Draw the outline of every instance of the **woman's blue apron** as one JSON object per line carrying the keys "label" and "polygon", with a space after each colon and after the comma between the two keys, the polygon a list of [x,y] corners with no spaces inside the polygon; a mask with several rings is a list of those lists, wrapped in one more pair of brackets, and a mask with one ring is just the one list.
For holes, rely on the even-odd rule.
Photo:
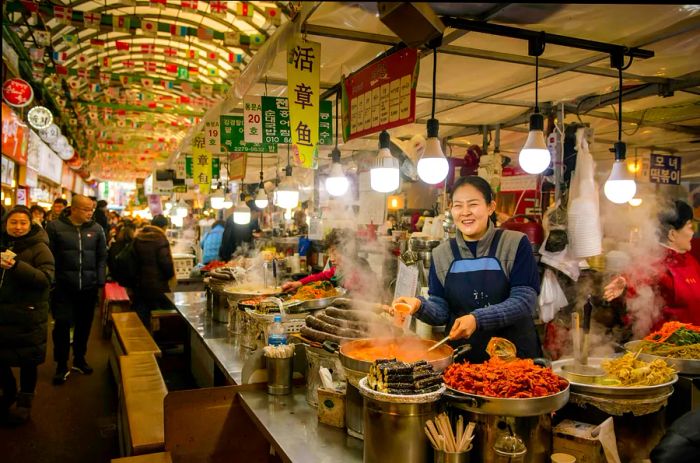
{"label": "woman's blue apron", "polygon": [[[446,328],[448,333],[457,318],[470,314],[474,310],[503,302],[509,297],[511,287],[499,260],[495,256],[503,230],[496,230],[487,256],[470,259],[462,258],[456,239],[451,239],[450,243],[454,258],[446,276],[444,286],[446,299],[450,308],[450,317]],[[485,350],[490,339],[495,336],[505,338],[514,343],[520,358],[534,358],[542,355],[539,341],[532,317],[529,316],[519,320],[515,324],[496,330],[484,330],[477,328],[470,338],[451,341],[450,344],[454,347],[469,343],[473,347],[462,358],[473,363],[481,363],[490,358]]]}

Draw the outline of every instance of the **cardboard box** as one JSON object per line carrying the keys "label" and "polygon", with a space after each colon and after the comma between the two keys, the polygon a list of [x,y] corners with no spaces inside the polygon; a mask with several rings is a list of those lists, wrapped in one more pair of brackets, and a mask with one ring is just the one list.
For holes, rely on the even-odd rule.
{"label": "cardboard box", "polygon": [[607,463],[602,445],[598,439],[591,437],[591,433],[596,427],[596,425],[569,420],[565,420],[553,428],[553,453],[566,453],[575,456],[577,463]]}
{"label": "cardboard box", "polygon": [[318,420],[323,423],[340,428],[345,428],[345,393],[320,387],[318,389]]}

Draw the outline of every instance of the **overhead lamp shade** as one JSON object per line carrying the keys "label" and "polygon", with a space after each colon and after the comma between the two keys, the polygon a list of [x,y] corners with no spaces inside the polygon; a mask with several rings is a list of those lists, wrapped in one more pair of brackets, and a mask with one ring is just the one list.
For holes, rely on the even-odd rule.
{"label": "overhead lamp shade", "polygon": [[178,203],[175,209],[176,215],[179,217],[185,217],[188,215],[189,209],[188,205],[181,199]]}
{"label": "overhead lamp shade", "polygon": [[641,205],[643,201],[642,198],[636,197],[634,197],[628,201],[629,204],[634,207],[637,207]]}
{"label": "overhead lamp shade", "polygon": [[296,207],[299,201],[299,191],[290,176],[287,176],[280,184],[275,192],[275,205],[284,209],[291,209]]}
{"label": "overhead lamp shade", "polygon": [[234,223],[242,225],[249,224],[251,220],[251,210],[245,203],[237,205],[234,209],[233,214],[233,219]]}
{"label": "overhead lamp shade", "polygon": [[378,153],[378,157],[374,166],[370,170],[370,182],[372,190],[382,193],[388,193],[398,189],[400,181],[399,163],[397,159],[392,156],[388,148],[381,148]]}
{"label": "overhead lamp shade", "polygon": [[233,206],[233,202],[229,199],[225,199],[223,203],[223,209],[229,209]]}
{"label": "overhead lamp shade", "polygon": [[449,164],[443,153],[439,139],[436,137],[431,137],[426,140],[426,146],[423,155],[417,165],[417,169],[418,175],[423,182],[430,184],[436,184],[441,182],[447,177],[449,170]]}
{"label": "overhead lamp shade", "polygon": [[224,193],[220,190],[217,190],[210,198],[211,207],[218,210],[224,208],[225,197]]}
{"label": "overhead lamp shade", "polygon": [[551,155],[546,144],[543,131],[544,122],[542,114],[536,113],[531,115],[530,120],[530,130],[525,144],[521,150],[519,156],[519,166],[526,172],[530,174],[539,174],[545,171],[550,164],[551,160]]}
{"label": "overhead lamp shade", "polygon": [[325,181],[325,187],[329,194],[336,197],[343,196],[348,191],[349,185],[349,180],[345,175],[342,166],[339,162],[332,162],[331,169],[329,175]]}
{"label": "overhead lamp shade", "polygon": [[256,207],[260,209],[264,209],[268,206],[269,202],[267,194],[264,189],[264,187],[260,187],[262,188],[259,188],[258,192],[254,201]]}
{"label": "overhead lamp shade", "polygon": [[604,186],[604,192],[606,197],[612,202],[618,204],[623,204],[633,199],[636,193],[636,184],[628,169],[624,160],[617,159],[614,163],[610,174]]}

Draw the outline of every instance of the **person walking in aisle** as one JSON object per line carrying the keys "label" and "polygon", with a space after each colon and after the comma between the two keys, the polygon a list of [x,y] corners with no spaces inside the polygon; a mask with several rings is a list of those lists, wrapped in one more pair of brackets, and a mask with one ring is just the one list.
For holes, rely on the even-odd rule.
{"label": "person walking in aisle", "polygon": [[47,213],[46,221],[47,225],[50,221],[56,220],[60,217],[61,213],[66,207],[68,204],[65,199],[59,197],[54,200],[52,207],[48,214]]}
{"label": "person walking in aisle", "polygon": [[104,287],[105,281],[107,250],[103,229],[91,219],[96,204],[89,198],[82,195],[74,195],[69,215],[49,223],[46,229],[50,242],[50,246],[56,261],[56,285],[51,298],[51,308],[55,323],[53,331],[54,357],[58,367],[52,382],[57,385],[63,384],[69,376],[68,361],[70,346],[70,326],[75,325],[73,340],[73,360],[72,369],[84,374],[89,374],[93,371],[86,360],[87,345],[98,295],[98,289]]}
{"label": "person walking in aisle", "polygon": [[[37,381],[37,367],[44,362],[46,352],[49,291],[54,278],[54,259],[48,246],[49,242],[47,235],[40,225],[33,223],[30,210],[23,206],[16,206],[9,213],[0,233],[0,386],[2,392],[0,399],[0,421],[14,426],[28,421]],[[12,372],[12,367],[19,367],[20,389],[18,395],[16,380]],[[11,407],[16,400],[16,407]]]}
{"label": "person walking in aisle", "polygon": [[173,303],[164,295],[176,285],[174,264],[169,243],[165,231],[168,226],[168,219],[162,215],[156,215],[151,223],[136,233],[134,240],[134,248],[138,261],[139,275],[133,291],[133,306],[146,328],[150,330],[151,313],[153,310],[174,308]]}

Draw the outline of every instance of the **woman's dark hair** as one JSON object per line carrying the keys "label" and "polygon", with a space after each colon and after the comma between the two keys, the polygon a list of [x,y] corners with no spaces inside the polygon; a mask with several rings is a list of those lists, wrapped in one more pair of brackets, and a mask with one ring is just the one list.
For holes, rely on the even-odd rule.
{"label": "woman's dark hair", "polygon": [[460,177],[453,185],[450,194],[450,200],[452,201],[456,191],[463,186],[469,185],[475,188],[480,192],[481,192],[487,204],[491,203],[494,199],[494,195],[490,185],[486,180],[478,176],[466,176],[464,177]]}
{"label": "woman's dark hair", "polygon": [[8,211],[5,217],[7,220],[12,215],[20,213],[20,214],[24,214],[28,216],[30,223],[32,220],[32,215],[30,209],[25,206],[21,205],[17,205]]}
{"label": "woman's dark hair", "polygon": [[672,206],[662,211],[658,215],[658,219],[660,224],[659,237],[662,241],[666,241],[668,237],[668,232],[673,229],[675,230],[679,230],[685,226],[687,222],[693,220],[693,210],[686,202],[675,200]]}
{"label": "woman's dark hair", "polygon": [[331,230],[325,239],[325,244],[326,248],[335,247],[336,249],[340,249],[346,246],[351,245],[356,249],[356,235],[352,230],[348,229],[343,229],[337,228]]}
{"label": "woman's dark hair", "polygon": [[37,211],[41,212],[43,217],[47,216],[46,215],[46,210],[42,207],[38,205],[34,205],[30,207],[30,211],[32,214],[36,211]]}
{"label": "woman's dark hair", "polygon": [[54,200],[53,204],[61,203],[63,206],[67,206],[68,204],[67,200],[59,197]]}
{"label": "woman's dark hair", "polygon": [[130,221],[125,221],[119,228],[116,234],[115,241],[129,241],[133,240],[136,229],[136,225]]}

